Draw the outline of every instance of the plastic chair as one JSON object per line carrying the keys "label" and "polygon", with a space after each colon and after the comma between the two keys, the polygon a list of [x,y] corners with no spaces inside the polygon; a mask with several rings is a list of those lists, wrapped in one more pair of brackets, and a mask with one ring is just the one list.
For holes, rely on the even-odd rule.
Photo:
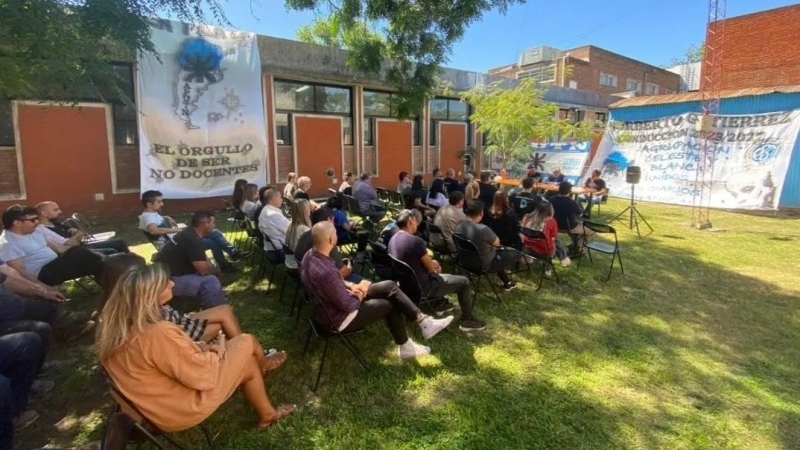
{"label": "plastic chair", "polygon": [[[612,255],[611,263],[606,281],[609,281],[614,265],[614,261],[616,257],[619,261],[620,270],[623,275],[624,271],[616,230],[612,226],[589,221],[583,221],[584,230],[583,239],[583,248],[586,249],[590,262],[593,263],[592,255],[592,251]],[[592,230],[598,234],[609,234],[613,235],[613,245],[607,242],[596,240],[589,242],[587,237],[586,229]],[[581,257],[578,261],[578,267],[580,267]]]}

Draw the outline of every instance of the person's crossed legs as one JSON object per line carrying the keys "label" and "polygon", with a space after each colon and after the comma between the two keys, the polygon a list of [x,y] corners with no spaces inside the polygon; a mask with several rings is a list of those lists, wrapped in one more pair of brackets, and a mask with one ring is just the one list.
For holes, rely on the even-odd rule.
{"label": "person's crossed legs", "polygon": [[174,281],[173,296],[185,296],[200,297],[202,309],[206,309],[225,304],[227,303],[220,281],[215,275],[209,275],[187,274],[189,275],[174,276],[170,278]]}

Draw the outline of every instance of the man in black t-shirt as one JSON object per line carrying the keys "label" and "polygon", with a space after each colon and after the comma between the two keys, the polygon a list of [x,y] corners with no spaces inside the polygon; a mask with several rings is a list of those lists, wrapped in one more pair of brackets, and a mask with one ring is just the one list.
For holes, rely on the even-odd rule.
{"label": "man in black t-shirt", "polygon": [[543,200],[544,199],[534,192],[533,193],[534,179],[532,178],[525,178],[522,182],[522,190],[511,195],[510,200],[512,206],[517,217],[521,219],[524,216],[534,211]]}
{"label": "man in black t-shirt", "polygon": [[584,185],[585,188],[595,191],[590,194],[587,193],[579,196],[578,200],[582,207],[584,203],[591,202],[588,206],[584,208],[586,217],[589,217],[591,206],[600,202],[603,196],[607,194],[607,189],[606,182],[601,177],[601,171],[598,169],[594,169],[590,177],[586,181]]}
{"label": "man in black t-shirt", "polygon": [[[559,230],[568,232],[571,236],[576,247],[580,249],[583,243],[582,239],[584,234],[584,229],[583,225],[579,219],[583,214],[583,210],[580,205],[571,198],[572,185],[567,181],[560,183],[558,193],[549,199],[553,207],[554,211],[554,217],[558,225]],[[595,233],[588,228],[585,230],[588,237]]]}
{"label": "man in black t-shirt", "polygon": [[205,253],[205,246],[203,239],[211,234],[215,228],[215,218],[213,213],[205,211],[193,213],[191,221],[191,226],[177,233],[156,255],[155,261],[164,264],[169,268],[172,280],[175,284],[172,291],[175,296],[192,296],[200,298],[201,304],[204,309],[222,305],[227,303],[219,278],[221,274],[220,269],[210,262]]}
{"label": "man in black t-shirt", "polygon": [[458,191],[462,191],[463,193],[463,188],[459,182],[455,178],[455,169],[449,168],[446,172],[446,176],[443,181],[444,181],[444,186],[446,191],[448,195],[453,192]]}

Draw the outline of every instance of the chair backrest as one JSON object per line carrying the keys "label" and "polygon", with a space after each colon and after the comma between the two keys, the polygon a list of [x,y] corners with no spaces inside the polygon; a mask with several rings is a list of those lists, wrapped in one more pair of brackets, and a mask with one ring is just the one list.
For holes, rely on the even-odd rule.
{"label": "chair backrest", "polygon": [[263,237],[264,247],[263,245],[264,252],[264,256],[270,263],[277,264],[281,264],[285,262],[285,255],[284,251],[283,246],[276,244],[267,234],[260,230]]}
{"label": "chair backrest", "polygon": [[397,282],[400,288],[415,304],[419,304],[423,297],[423,293],[422,288],[412,268],[406,263],[398,259],[391,255],[389,255],[392,265],[391,265],[393,272],[393,280]]}
{"label": "chair backrest", "polygon": [[615,228],[609,225],[591,221],[585,220],[583,221],[584,231],[584,242],[588,242],[588,237],[586,234],[587,229],[593,230],[596,234],[612,234],[614,242],[615,247],[619,247],[617,235]]}
{"label": "chair backrest", "polygon": [[546,236],[542,231],[520,226],[519,231],[525,238],[532,240],[546,240]]}
{"label": "chair backrest", "polygon": [[432,220],[426,221],[426,226],[428,234],[428,242],[431,248],[436,252],[449,254],[451,252],[448,246],[442,231],[438,226],[434,224]]}
{"label": "chair backrest", "polygon": [[383,201],[388,201],[390,200],[388,190],[382,187],[376,187],[376,192],[379,199]]}
{"label": "chair backrest", "polygon": [[476,245],[469,239],[465,236],[456,233],[453,236],[457,251],[457,262],[459,266],[472,273],[477,274],[483,272],[483,263]]}
{"label": "chair backrest", "polygon": [[146,423],[156,429],[159,429],[148,420],[144,414],[136,407],[134,403],[125,396],[105,368],[101,365],[100,370],[103,376],[111,396],[122,412],[131,418],[135,422],[141,424]]}

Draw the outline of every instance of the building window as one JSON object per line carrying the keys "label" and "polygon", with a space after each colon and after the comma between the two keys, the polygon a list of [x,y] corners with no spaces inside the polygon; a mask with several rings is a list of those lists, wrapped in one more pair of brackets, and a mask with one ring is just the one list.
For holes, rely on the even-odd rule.
{"label": "building window", "polygon": [[430,145],[434,146],[438,145],[438,122],[443,121],[463,122],[467,123],[467,135],[466,140],[467,146],[472,146],[472,135],[469,117],[471,114],[471,107],[466,103],[458,99],[436,98],[429,100],[430,119]]}
{"label": "building window", "polygon": [[98,87],[100,96],[99,100],[111,103],[112,113],[114,144],[120,146],[132,146],[138,144],[137,111],[136,111],[133,81],[133,66],[129,63],[112,63],[113,77],[109,84]]}
{"label": "building window", "polygon": [[586,115],[586,111],[584,110],[575,110],[574,113],[574,122],[576,123],[585,120]]}
{"label": "building window", "polygon": [[[289,124],[292,112],[343,116],[342,127],[343,145],[353,145],[352,108],[352,100],[351,89],[346,87],[280,80],[276,80],[274,84],[274,93],[276,113],[276,135],[279,145],[291,145]],[[285,120],[277,118],[282,114],[286,116]],[[283,131],[279,128],[283,126]]]}
{"label": "building window", "polygon": [[669,95],[670,94],[675,94],[676,92],[675,90],[671,89],[665,89],[665,94]]}
{"label": "building window", "polygon": [[15,147],[15,138],[13,118],[12,105],[11,100],[2,100],[0,103],[0,147]]}
{"label": "building window", "polygon": [[658,95],[659,91],[659,86],[656,84],[651,83],[647,83],[646,86],[646,95]]}
{"label": "building window", "polygon": [[628,79],[627,82],[626,87],[626,91],[641,92],[641,81]]}
{"label": "building window", "polygon": [[556,77],[556,65],[554,64],[544,66],[535,68],[528,70],[522,71],[517,73],[517,79],[530,78],[536,78],[538,83],[550,83],[555,81]]}
{"label": "building window", "polygon": [[275,113],[275,128],[277,145],[292,145],[291,115],[287,113]]}
{"label": "building window", "polygon": [[600,78],[600,84],[601,86],[610,87],[617,87],[617,77],[614,75],[603,73],[601,73]]}
{"label": "building window", "polygon": [[596,112],[595,115],[595,120],[598,121],[605,123],[607,122],[607,115],[606,113]]}
{"label": "building window", "polygon": [[[377,128],[375,118],[398,118],[398,113],[394,104],[393,93],[388,92],[364,90],[362,95],[363,101],[364,120],[363,129],[363,141],[364,145],[370,146],[375,144],[375,133]],[[412,146],[419,146],[421,129],[419,116],[412,119]]]}

